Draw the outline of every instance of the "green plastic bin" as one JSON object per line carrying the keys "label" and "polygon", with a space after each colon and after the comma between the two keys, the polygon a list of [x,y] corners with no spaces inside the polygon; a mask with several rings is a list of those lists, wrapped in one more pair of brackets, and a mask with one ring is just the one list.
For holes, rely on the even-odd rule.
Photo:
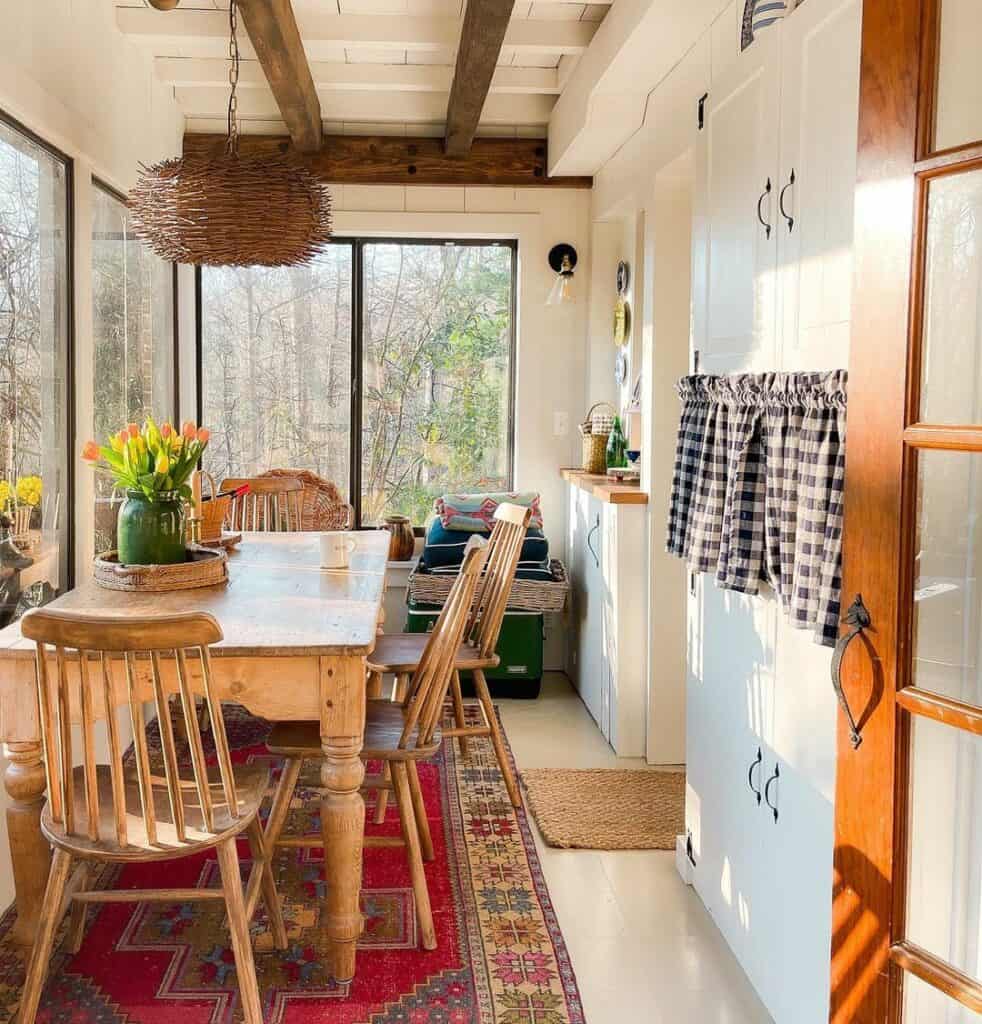
{"label": "green plastic bin", "polygon": [[[544,617],[542,613],[523,611],[507,611],[504,617],[497,647],[500,664],[497,668],[484,670],[492,696],[536,699],[540,691],[543,666]],[[441,606],[409,600],[407,612],[406,631],[413,633],[428,632],[433,628]],[[473,689],[469,672],[461,672],[464,690]]]}

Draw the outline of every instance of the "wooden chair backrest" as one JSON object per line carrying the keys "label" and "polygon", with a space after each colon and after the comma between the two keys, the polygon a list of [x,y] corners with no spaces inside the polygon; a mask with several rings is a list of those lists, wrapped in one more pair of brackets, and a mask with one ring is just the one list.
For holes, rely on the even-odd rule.
{"label": "wooden chair backrest", "polygon": [[[42,608],[29,611],[21,621],[22,634],[37,643],[36,670],[45,773],[52,818],[71,835],[77,835],[73,782],[73,722],[80,724],[88,838],[92,840],[111,839],[123,847],[128,846],[123,764],[117,709],[124,706],[129,709],[142,814],[148,843],[156,843],[157,827],[143,704],[152,703],[159,724],[168,798],[178,839],[186,838],[180,777],[169,703],[162,676],[161,657],[174,659],[180,706],[191,755],[193,783],[199,801],[205,830],[214,833],[214,810],[190,672],[194,657],[198,658],[217,756],[219,774],[230,817],[238,817],[236,788],[220,702],[214,696],[208,645],[223,638],[219,624],[210,614],[193,612],[164,616],[121,619],[85,616]],[[103,721],[112,789],[114,836],[99,836],[100,809],[97,775],[97,725]],[[145,702],[141,694],[146,693],[145,675],[148,667],[153,700]]]}
{"label": "wooden chair backrest", "polygon": [[486,544],[480,544],[467,550],[458,576],[430,634],[412,679],[404,704],[408,712],[399,745],[404,750],[412,741],[415,732],[416,746],[426,746],[431,743],[440,718],[453,673],[456,654],[461,643],[488,549]]}
{"label": "wooden chair backrest", "polygon": [[469,617],[464,636],[477,648],[478,655],[485,658],[492,656],[496,649],[504,616],[532,512],[529,508],[509,503],[501,503],[494,512],[495,522],[488,545],[487,561],[483,579]]}
{"label": "wooden chair backrest", "polygon": [[220,491],[226,491],[248,484],[249,492],[231,502],[228,519],[230,529],[236,531],[272,532],[297,531],[303,530],[303,510],[304,498],[302,481],[294,477],[256,477],[252,478],[228,478],[221,483]]}

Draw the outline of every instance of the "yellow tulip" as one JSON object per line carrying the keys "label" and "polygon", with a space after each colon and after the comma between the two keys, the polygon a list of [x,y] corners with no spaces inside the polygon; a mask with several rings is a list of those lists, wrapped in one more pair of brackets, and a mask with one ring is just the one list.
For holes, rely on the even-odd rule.
{"label": "yellow tulip", "polygon": [[169,471],[170,461],[168,456],[165,452],[161,451],[158,455],[155,467],[156,474],[164,475]]}

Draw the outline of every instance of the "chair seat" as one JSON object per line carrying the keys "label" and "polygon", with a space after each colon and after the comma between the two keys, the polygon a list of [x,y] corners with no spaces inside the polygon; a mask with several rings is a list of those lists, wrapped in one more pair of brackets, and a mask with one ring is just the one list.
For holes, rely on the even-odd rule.
{"label": "chair seat", "polygon": [[[400,703],[384,700],[370,700],[367,705],[365,739],[361,754],[362,760],[415,760],[429,757],[438,750],[442,741],[442,732],[437,726],[431,744],[417,747],[413,741],[408,749],[399,749],[399,742],[404,726],[404,712]],[[294,758],[318,758],[323,755],[318,722],[281,722],[274,725],[266,741],[267,750],[278,756]]]}
{"label": "chair seat", "polygon": [[[421,658],[429,637],[428,633],[388,633],[378,636],[374,651],[368,656],[367,663],[369,671],[384,673],[410,673],[415,670]],[[467,670],[497,667],[500,661],[496,654],[483,659],[472,645],[463,642],[458,648],[455,658],[455,668],[459,670]]]}
{"label": "chair seat", "polygon": [[108,765],[97,765],[97,780],[100,818],[98,841],[88,838],[84,769],[77,766],[73,771],[75,822],[73,834],[67,834],[64,825],[53,820],[50,802],[46,803],[41,818],[42,831],[52,844],[78,857],[96,856],[100,859],[120,862],[164,860],[214,846],[244,830],[255,817],[269,786],[269,767],[265,765],[234,766],[239,818],[231,817],[217,770],[209,771],[209,787],[213,809],[214,832],[204,831],[204,821],[196,787],[192,781],[183,781],[181,789],[186,839],[179,842],[166,786],[162,778],[152,785],[157,833],[156,843],[150,844],[142,815],[139,785],[135,766],[124,767],[125,818],[127,846],[119,845],[116,832],[110,769]]}

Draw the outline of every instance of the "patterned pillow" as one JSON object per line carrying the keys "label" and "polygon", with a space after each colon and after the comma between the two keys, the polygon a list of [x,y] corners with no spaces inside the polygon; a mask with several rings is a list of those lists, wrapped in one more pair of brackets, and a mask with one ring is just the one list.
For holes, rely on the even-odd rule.
{"label": "patterned pillow", "polygon": [[444,528],[450,530],[477,532],[489,531],[493,527],[495,511],[499,504],[507,502],[533,509],[529,527],[541,529],[543,524],[539,492],[497,492],[473,494],[446,494],[436,500],[434,508]]}

